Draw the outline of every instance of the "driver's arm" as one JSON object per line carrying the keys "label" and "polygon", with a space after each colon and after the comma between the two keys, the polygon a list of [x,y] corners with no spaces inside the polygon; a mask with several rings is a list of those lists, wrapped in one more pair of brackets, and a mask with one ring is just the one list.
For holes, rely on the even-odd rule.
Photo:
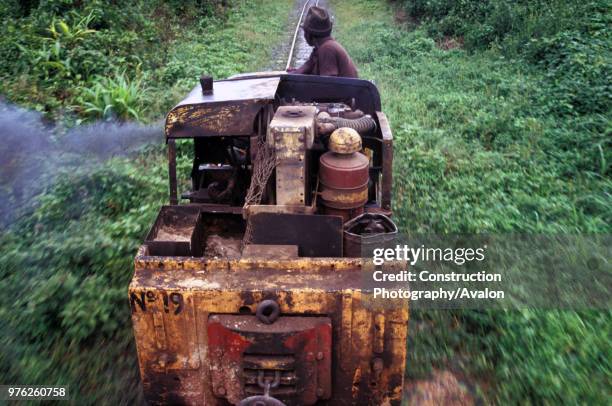
{"label": "driver's arm", "polygon": [[313,74],[314,66],[314,51],[315,53],[314,49],[307,61],[301,66],[295,69],[290,71],[291,73],[302,74]]}

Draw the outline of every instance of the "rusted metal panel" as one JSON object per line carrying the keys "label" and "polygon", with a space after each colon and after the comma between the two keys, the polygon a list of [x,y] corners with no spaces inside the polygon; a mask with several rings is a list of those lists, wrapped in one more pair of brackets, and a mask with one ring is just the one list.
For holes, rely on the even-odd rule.
{"label": "rusted metal panel", "polygon": [[140,290],[136,289],[130,293],[132,308],[132,318],[136,331],[146,331],[146,336],[138,337],[137,342],[139,354],[150,354],[149,358],[140,365],[144,391],[149,402],[157,404],[182,403],[197,404],[202,396],[203,386],[199,379],[197,371],[201,368],[200,349],[197,340],[197,330],[195,326],[195,308],[192,301],[192,296],[187,293],[163,289],[154,289]]}
{"label": "rusted metal panel", "polygon": [[168,115],[166,119],[165,133],[167,138],[192,138],[212,136],[247,136],[253,134],[255,118],[260,111],[267,102],[254,100],[200,105],[188,105],[175,107]]}
{"label": "rusted metal panel", "polygon": [[277,259],[298,258],[298,245],[277,245],[255,244],[249,244],[244,247],[242,254],[243,257],[265,257]]}
{"label": "rusted metal panel", "polygon": [[[368,293],[361,291],[361,274],[369,268],[362,260],[338,258],[303,258],[280,260],[254,258],[228,261],[193,258],[148,257],[143,247],[136,261],[136,271],[130,287],[135,334],[146,399],[152,404],[173,403],[225,405],[225,396],[238,388],[236,384],[225,386],[224,396],[211,384],[215,370],[211,352],[220,345],[225,346],[231,358],[241,354],[255,357],[242,362],[240,368],[228,372],[233,383],[236,378],[240,385],[253,381],[253,375],[244,372],[244,365],[267,365],[282,369],[292,365],[289,359],[277,357],[301,353],[301,345],[286,346],[288,340],[260,341],[253,336],[266,329],[254,320],[255,307],[264,300],[274,300],[280,305],[281,317],[269,327],[268,337],[292,330],[276,324],[285,318],[315,319],[329,317],[332,338],[328,354],[333,365],[329,400],[319,397],[328,390],[322,387],[323,381],[316,379],[319,392],[303,391],[323,405],[400,405],[406,349],[407,302],[390,300],[382,309],[373,307]],[[209,333],[210,319],[215,315],[235,318],[226,324],[246,342],[219,339],[219,335]],[[298,373],[283,375],[287,387],[299,379]],[[261,343],[251,355],[247,349],[251,341]],[[268,350],[280,348],[278,343],[284,343],[285,352]],[[243,325],[241,316],[252,320]],[[317,338],[316,346],[328,341]],[[295,365],[303,364],[298,355]],[[316,351],[311,351],[318,363]],[[167,306],[163,295],[168,297]],[[305,343],[306,338],[296,341]]]}
{"label": "rusted metal panel", "polygon": [[363,206],[352,209],[337,209],[327,206],[323,206],[322,213],[327,215],[340,216],[343,220],[343,222],[346,222],[353,218],[363,214],[364,210]]}
{"label": "rusted metal panel", "polygon": [[378,119],[380,128],[383,138],[383,149],[382,153],[383,157],[381,203],[383,209],[391,209],[392,188],[393,180],[392,178],[393,174],[393,139],[390,127],[386,115],[378,110],[376,113]]}
{"label": "rusted metal panel", "polygon": [[291,244],[298,245],[300,256],[309,257],[340,257],[342,253],[342,220],[339,216],[288,214],[260,213],[251,216],[252,228],[252,242],[256,244]]}
{"label": "rusted metal panel", "polygon": [[209,354],[210,365],[212,372],[212,384],[217,397],[225,398],[234,405],[247,396],[263,394],[264,388],[259,386],[257,380],[272,378],[278,379],[278,384],[271,388],[270,395],[280,399],[288,405],[313,405],[320,399],[330,398],[331,394],[331,369],[332,331],[331,320],[326,317],[281,317],[272,324],[263,324],[255,316],[243,315],[215,315],[208,318]]}
{"label": "rusted metal panel", "polygon": [[278,213],[301,214],[315,214],[316,208],[315,206],[293,205],[250,205],[244,209],[244,213],[248,218],[251,214],[264,213]]}
{"label": "rusted metal panel", "polygon": [[306,205],[306,180],[305,167],[303,162],[304,158],[302,158],[302,163],[294,164],[284,162],[276,165],[276,201],[281,205]]}
{"label": "rusted metal panel", "polygon": [[236,80],[215,81],[213,85],[213,90],[211,94],[203,94],[200,86],[196,86],[185,99],[172,109],[166,118],[165,133],[167,138],[183,138],[213,136],[252,135],[256,116],[262,108],[273,101],[275,96],[280,79],[275,77]]}
{"label": "rusted metal panel", "polygon": [[162,206],[156,219],[145,240],[150,252],[156,255],[169,256],[202,256],[202,217],[200,212],[200,208],[193,206],[173,206]]}
{"label": "rusted metal panel", "polygon": [[175,205],[178,204],[177,178],[176,169],[176,145],[174,140],[169,140],[167,146],[169,178],[169,200],[171,205]]}

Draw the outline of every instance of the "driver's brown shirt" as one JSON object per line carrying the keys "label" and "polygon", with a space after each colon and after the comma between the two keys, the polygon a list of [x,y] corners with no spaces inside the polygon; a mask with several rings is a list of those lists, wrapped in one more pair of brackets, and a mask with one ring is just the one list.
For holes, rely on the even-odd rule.
{"label": "driver's brown shirt", "polygon": [[354,78],[358,78],[358,72],[353,62],[345,49],[336,41],[331,37],[325,37],[319,41],[319,43],[313,50],[308,60],[300,68],[296,69],[295,73],[319,75],[324,76],[334,76]]}

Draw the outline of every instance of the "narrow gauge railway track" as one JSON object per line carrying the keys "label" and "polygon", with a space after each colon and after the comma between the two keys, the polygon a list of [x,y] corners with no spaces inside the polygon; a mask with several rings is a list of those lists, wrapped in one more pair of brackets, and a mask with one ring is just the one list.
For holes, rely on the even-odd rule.
{"label": "narrow gauge railway track", "polygon": [[288,56],[287,63],[285,67],[285,71],[289,69],[294,55],[294,51],[297,41],[298,36],[303,18],[306,10],[309,5],[313,5],[318,6],[319,4],[319,0],[314,1],[312,0],[307,0],[304,4],[302,8],[301,13],[298,19],[291,44]]}
{"label": "narrow gauge railway track", "polygon": [[301,25],[306,17],[308,8],[316,5],[327,6],[327,2],[318,0],[296,0],[294,4],[293,9],[289,14],[285,37],[273,50],[271,55],[269,64],[264,68],[264,71],[271,71],[280,72],[287,71],[291,66],[295,67],[299,66],[306,61],[310,54],[311,48],[306,42],[303,36]]}

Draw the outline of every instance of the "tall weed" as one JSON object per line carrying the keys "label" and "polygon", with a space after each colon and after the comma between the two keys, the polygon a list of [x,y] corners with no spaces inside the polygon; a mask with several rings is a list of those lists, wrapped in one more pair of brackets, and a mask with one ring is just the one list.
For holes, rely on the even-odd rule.
{"label": "tall weed", "polygon": [[110,120],[111,119],[126,120],[130,119],[137,120],[141,119],[147,94],[147,90],[144,86],[142,78],[130,80],[124,72],[116,73],[113,77],[94,77],[91,87],[80,87],[81,96],[77,100],[80,106],[74,108],[80,110],[82,114],[89,118]]}

